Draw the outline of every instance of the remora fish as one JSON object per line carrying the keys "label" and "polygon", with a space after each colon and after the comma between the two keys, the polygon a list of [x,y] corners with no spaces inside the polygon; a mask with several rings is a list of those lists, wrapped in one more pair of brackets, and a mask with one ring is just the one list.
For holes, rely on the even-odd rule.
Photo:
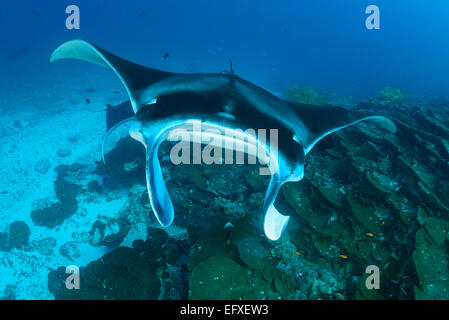
{"label": "remora fish", "polygon": [[[263,205],[265,235],[272,240],[278,240],[289,220],[289,216],[281,215],[273,204],[281,187],[285,182],[302,180],[304,173],[304,158],[319,140],[331,133],[361,121],[371,122],[390,132],[396,132],[396,127],[392,121],[382,116],[366,115],[340,107],[307,105],[286,101],[232,73],[210,73],[184,74],[167,72],[141,66],[118,57],[91,43],[81,40],[72,40],[61,45],[51,55],[50,62],[68,58],[83,60],[112,69],[120,79],[127,90],[135,116],[131,120],[133,124],[129,134],[146,147],[146,169],[147,187],[151,205],[157,220],[164,226],[169,226],[174,218],[174,209],[165,185],[159,161],[157,156],[160,143],[164,140],[176,129],[185,128],[193,138],[203,134],[218,138],[223,130],[229,130],[235,134],[233,141],[244,146],[247,151],[256,146],[262,148],[271,159],[272,174]],[[278,129],[278,147],[273,149],[269,142],[262,140],[244,130],[251,129]],[[196,124],[201,124],[201,133],[190,128]]]}

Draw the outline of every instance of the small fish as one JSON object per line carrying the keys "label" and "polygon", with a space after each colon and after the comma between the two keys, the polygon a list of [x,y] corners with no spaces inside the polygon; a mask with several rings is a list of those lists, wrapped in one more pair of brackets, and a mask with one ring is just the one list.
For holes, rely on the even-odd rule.
{"label": "small fish", "polygon": [[301,252],[296,251],[295,254],[299,256],[303,255],[302,254]]}
{"label": "small fish", "polygon": [[338,256],[343,259],[347,259],[349,258],[345,255],[341,254]]}
{"label": "small fish", "polygon": [[374,234],[372,233],[365,233],[366,236],[370,237],[374,237]]}
{"label": "small fish", "polygon": [[85,100],[87,104],[90,104],[91,103],[90,99],[86,98],[86,100]]}
{"label": "small fish", "polygon": [[120,91],[112,91],[112,93],[116,94],[120,93]]}
{"label": "small fish", "polygon": [[165,53],[161,58],[161,60],[166,60],[169,56],[170,54],[169,53]]}

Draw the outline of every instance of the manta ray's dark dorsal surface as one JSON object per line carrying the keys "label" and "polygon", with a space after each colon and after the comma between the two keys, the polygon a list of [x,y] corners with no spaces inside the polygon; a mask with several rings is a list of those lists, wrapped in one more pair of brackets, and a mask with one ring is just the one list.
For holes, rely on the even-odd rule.
{"label": "manta ray's dark dorsal surface", "polygon": [[[395,125],[389,120],[381,116],[366,115],[334,106],[314,106],[288,102],[253,84],[231,73],[191,74],[183,74],[167,72],[141,66],[117,57],[95,45],[81,40],[73,40],[60,45],[50,57],[50,62],[66,58],[80,59],[112,69],[122,81],[129,95],[134,113],[131,136],[146,146],[147,176],[147,187],[152,208],[158,221],[165,226],[171,225],[174,217],[174,209],[166,188],[157,155],[160,143],[178,129],[186,130],[189,139],[204,135],[214,138],[221,137],[224,131],[233,133],[232,143],[243,145],[246,151],[261,148],[270,160],[271,178],[265,198],[263,208],[265,214],[264,229],[266,236],[273,241],[279,239],[289,219],[275,208],[274,202],[281,187],[286,181],[300,181],[304,175],[304,157],[318,141],[328,134],[361,121],[369,121],[391,132],[395,132]],[[278,146],[254,136],[249,129],[274,129],[278,130]],[[195,129],[195,125],[201,125],[201,130]]]}

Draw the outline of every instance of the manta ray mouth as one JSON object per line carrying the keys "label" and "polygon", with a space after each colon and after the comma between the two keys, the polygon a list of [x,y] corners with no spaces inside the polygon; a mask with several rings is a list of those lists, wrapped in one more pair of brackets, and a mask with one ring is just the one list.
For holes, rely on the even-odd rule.
{"label": "manta ray mouth", "polygon": [[290,218],[279,213],[274,206],[274,201],[281,186],[284,182],[280,170],[280,166],[284,161],[276,148],[272,148],[264,139],[260,139],[256,136],[244,131],[224,126],[219,123],[203,121],[196,119],[169,122],[159,125],[155,122],[148,126],[138,121],[134,121],[130,133],[131,137],[143,144],[146,149],[146,170],[148,194],[153,211],[160,224],[168,227],[174,219],[174,210],[163,177],[157,153],[160,145],[163,141],[190,143],[206,144],[215,148],[222,148],[226,150],[237,151],[250,155],[260,160],[261,164],[268,164],[269,171],[271,176],[270,184],[264,202],[264,209],[266,213],[264,223],[265,235],[272,240],[279,239]]}

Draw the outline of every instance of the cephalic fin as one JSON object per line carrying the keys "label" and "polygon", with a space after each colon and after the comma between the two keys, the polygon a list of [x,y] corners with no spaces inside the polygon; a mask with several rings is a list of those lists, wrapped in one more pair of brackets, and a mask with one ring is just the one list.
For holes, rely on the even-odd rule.
{"label": "cephalic fin", "polygon": [[265,234],[269,239],[274,241],[279,239],[288,223],[290,217],[280,214],[278,210],[275,208],[274,203],[280,190],[282,186],[286,181],[283,180],[279,174],[279,172],[272,175],[265,197],[264,201],[263,210],[265,214],[264,219],[264,230]]}
{"label": "cephalic fin", "polygon": [[126,119],[116,124],[111,128],[107,131],[102,140],[101,151],[102,160],[104,164],[106,163],[105,158],[105,154],[104,149],[105,151],[105,145],[111,133],[115,131],[116,129],[129,122],[135,119],[135,117],[131,117],[131,118]]}

